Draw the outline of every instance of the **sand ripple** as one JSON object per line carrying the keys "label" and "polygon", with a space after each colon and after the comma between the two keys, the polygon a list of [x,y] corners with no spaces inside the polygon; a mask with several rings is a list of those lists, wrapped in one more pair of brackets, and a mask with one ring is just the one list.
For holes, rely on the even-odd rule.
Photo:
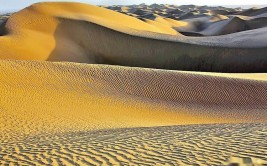
{"label": "sand ripple", "polygon": [[241,161],[248,161],[260,164],[267,164],[267,143],[266,139],[267,129],[267,124],[237,124],[233,125],[227,124],[215,125],[197,125],[179,126],[161,127],[106,130],[90,132],[75,132],[49,136],[47,135],[41,135],[11,142],[5,143],[1,142],[0,155],[0,164],[4,165],[9,163],[31,165],[125,165],[196,165],[219,165],[227,164],[230,157],[238,161],[237,158]]}
{"label": "sand ripple", "polygon": [[78,3],[37,3],[11,15],[0,16],[0,165],[152,165],[212,165],[219,166],[229,164],[233,166],[240,164],[248,166],[267,165],[267,55],[267,44],[266,35],[267,29],[266,8],[245,10],[191,5],[177,7],[172,5],[144,5],[123,7],[115,6],[105,8]]}

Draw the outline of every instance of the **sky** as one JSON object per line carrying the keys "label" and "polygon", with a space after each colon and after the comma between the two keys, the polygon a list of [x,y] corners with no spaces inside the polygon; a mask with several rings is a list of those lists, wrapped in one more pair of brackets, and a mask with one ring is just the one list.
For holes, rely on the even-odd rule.
{"label": "sky", "polygon": [[170,4],[183,5],[187,4],[202,5],[206,5],[215,6],[219,5],[228,6],[250,5],[254,6],[261,5],[266,5],[267,7],[267,1],[265,0],[0,0],[0,12],[4,12],[14,10],[19,10],[32,4],[33,3],[44,1],[73,1],[87,3],[97,5],[123,5],[138,4],[142,3],[151,4],[155,3],[162,4]]}

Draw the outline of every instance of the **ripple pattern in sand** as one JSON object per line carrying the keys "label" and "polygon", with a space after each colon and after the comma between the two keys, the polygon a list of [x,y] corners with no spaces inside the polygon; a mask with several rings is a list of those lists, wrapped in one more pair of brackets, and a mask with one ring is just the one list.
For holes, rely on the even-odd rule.
{"label": "ripple pattern in sand", "polygon": [[217,125],[196,125],[180,126],[158,127],[144,128],[124,129],[106,130],[90,132],[81,132],[67,133],[53,136],[41,135],[33,137],[29,137],[19,141],[9,142],[2,142],[0,149],[0,165],[7,165],[11,163],[18,165],[192,165],[196,164],[203,165],[225,165],[231,156],[248,158],[255,162],[267,163],[267,124],[219,124]]}

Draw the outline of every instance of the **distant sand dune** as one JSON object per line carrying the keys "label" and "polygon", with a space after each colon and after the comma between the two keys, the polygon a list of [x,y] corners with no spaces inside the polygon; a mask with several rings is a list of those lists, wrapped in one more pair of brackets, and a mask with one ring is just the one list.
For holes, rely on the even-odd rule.
{"label": "distant sand dune", "polygon": [[[175,27],[182,24],[173,20],[165,20],[166,24],[162,25],[163,20],[159,23],[155,22],[147,23],[132,17],[102,8],[88,5],[68,3],[40,3],[27,8],[11,16],[6,25],[7,35],[0,38],[0,58],[5,59],[67,61],[87,63],[99,63],[130,66],[135,66],[156,68],[201,71],[232,72],[262,72],[266,71],[267,58],[266,54],[267,48],[267,42],[262,34],[266,33],[267,28],[258,29],[251,31],[246,31],[223,36],[209,37],[186,37],[175,31]],[[241,27],[234,19],[223,29],[218,32],[220,34],[235,32],[240,31],[232,27]]]}
{"label": "distant sand dune", "polygon": [[125,7],[115,6],[105,8],[77,3],[61,2],[63,3],[41,3],[35,4],[9,16],[0,17],[0,165],[149,165],[222,165],[230,163],[235,164],[267,164],[266,134],[267,114],[267,35],[266,9],[253,9],[247,10],[189,5],[180,6],[155,4],[148,6],[144,4]]}
{"label": "distant sand dune", "polygon": [[206,29],[205,30],[206,35],[223,35],[233,33],[240,32],[245,30],[245,21],[240,18],[236,17],[233,17],[233,18],[215,23],[211,26],[210,26]]}
{"label": "distant sand dune", "polygon": [[267,13],[267,7],[263,8],[254,8],[248,9],[237,14],[248,16],[254,16],[259,15],[265,13]]}

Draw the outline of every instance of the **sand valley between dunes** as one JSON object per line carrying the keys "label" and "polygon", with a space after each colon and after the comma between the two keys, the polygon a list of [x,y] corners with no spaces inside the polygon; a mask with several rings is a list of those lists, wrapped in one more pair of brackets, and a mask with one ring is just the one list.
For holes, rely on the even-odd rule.
{"label": "sand valley between dunes", "polygon": [[187,5],[182,6],[164,5],[98,6],[78,3],[62,2],[46,2],[34,4],[16,13],[0,16],[0,165],[170,165],[247,165],[267,165],[267,39],[267,8],[246,9]]}

